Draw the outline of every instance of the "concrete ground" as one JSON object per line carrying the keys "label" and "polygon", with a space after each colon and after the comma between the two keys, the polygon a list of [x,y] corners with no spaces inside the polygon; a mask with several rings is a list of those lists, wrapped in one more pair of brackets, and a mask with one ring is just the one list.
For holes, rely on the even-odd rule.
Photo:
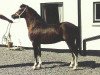
{"label": "concrete ground", "polygon": [[21,51],[19,50],[9,50],[5,47],[0,47],[0,75],[100,75],[100,51],[94,50],[88,50],[87,52],[87,56],[84,57],[79,55],[78,62],[79,65],[78,66],[77,70],[71,70],[73,69],[68,67],[68,66],[70,62],[71,58],[71,53],[70,55],[69,50],[53,49],[42,49],[42,59],[43,63],[42,64],[42,68],[38,70],[33,70],[32,67],[34,63],[34,54],[32,49],[25,49]]}

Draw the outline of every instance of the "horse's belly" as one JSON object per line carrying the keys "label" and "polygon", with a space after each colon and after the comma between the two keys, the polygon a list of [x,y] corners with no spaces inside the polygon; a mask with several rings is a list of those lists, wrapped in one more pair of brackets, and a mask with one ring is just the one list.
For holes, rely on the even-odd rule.
{"label": "horse's belly", "polygon": [[61,36],[45,36],[47,37],[43,36],[42,35],[41,42],[43,44],[48,44],[55,43],[61,41],[62,41],[62,40]]}

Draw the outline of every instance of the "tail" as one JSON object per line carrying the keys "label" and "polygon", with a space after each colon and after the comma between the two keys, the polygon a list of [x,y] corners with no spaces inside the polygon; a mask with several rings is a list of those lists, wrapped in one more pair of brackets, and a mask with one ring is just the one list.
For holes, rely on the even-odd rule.
{"label": "tail", "polygon": [[81,56],[82,54],[81,45],[81,41],[79,28],[77,28],[76,35],[76,43],[78,50],[78,52]]}

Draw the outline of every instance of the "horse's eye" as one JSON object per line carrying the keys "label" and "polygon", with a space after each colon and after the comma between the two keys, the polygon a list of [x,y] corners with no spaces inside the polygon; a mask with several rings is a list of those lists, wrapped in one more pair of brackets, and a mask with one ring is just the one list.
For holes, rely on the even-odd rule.
{"label": "horse's eye", "polygon": [[24,7],[23,7],[19,9],[24,9]]}

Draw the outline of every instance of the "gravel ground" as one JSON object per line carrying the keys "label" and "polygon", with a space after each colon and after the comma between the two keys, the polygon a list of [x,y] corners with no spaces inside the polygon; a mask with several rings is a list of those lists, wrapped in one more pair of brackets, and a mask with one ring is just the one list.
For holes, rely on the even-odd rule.
{"label": "gravel ground", "polygon": [[38,70],[33,70],[32,67],[34,60],[33,50],[31,49],[26,49],[21,51],[17,50],[8,50],[8,49],[4,47],[0,47],[0,75],[100,75],[100,51],[88,51],[87,54],[88,52],[87,56],[83,57],[84,56],[79,56],[78,60],[79,64],[78,69],[76,70],[71,70],[73,69],[68,67],[68,66],[70,62],[71,58],[71,54],[70,54],[67,49],[67,51],[63,50],[49,49],[42,49],[42,60],[43,62],[42,69]]}

